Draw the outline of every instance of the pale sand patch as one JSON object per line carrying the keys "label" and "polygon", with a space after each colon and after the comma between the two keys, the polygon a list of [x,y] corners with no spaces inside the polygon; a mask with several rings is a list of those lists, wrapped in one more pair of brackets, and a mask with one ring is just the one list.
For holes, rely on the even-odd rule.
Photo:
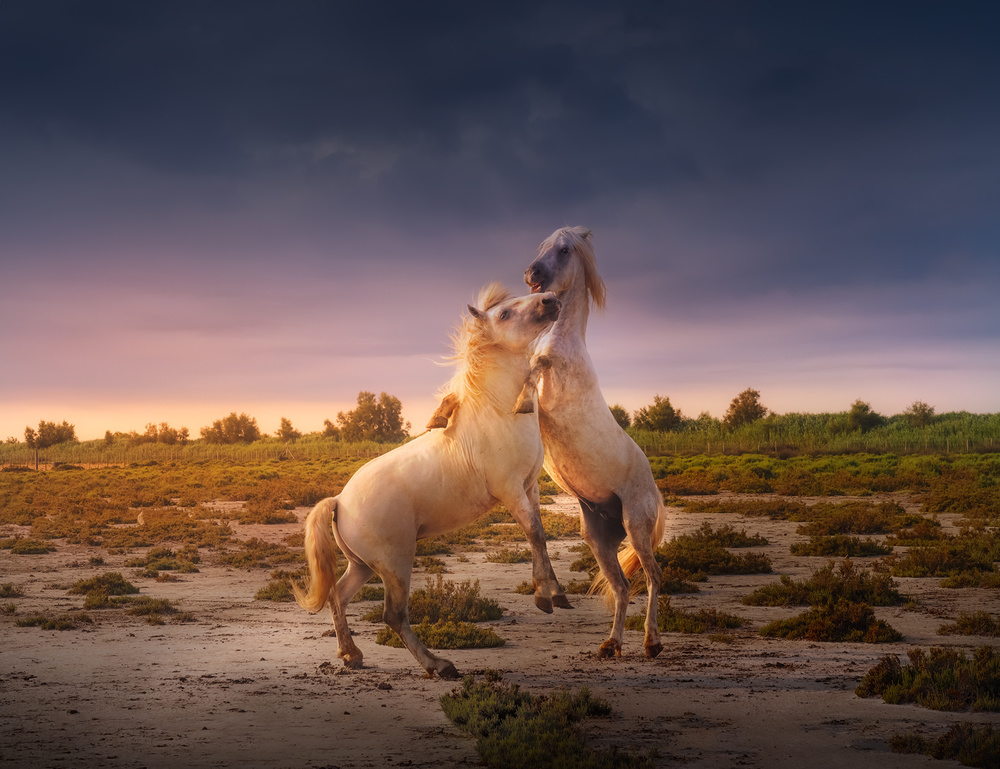
{"label": "pale sand patch", "polygon": [[[477,766],[474,743],[448,722],[437,703],[456,683],[425,678],[408,652],[375,645],[377,626],[356,618],[372,604],[354,604],[349,611],[357,642],[366,656],[364,670],[346,672],[336,658],[336,639],[321,635],[331,626],[326,612],[311,617],[293,604],[254,601],[254,593],[269,581],[268,569],[238,570],[215,565],[205,550],[199,572],[165,584],[139,577],[123,563],[140,553],[114,557],[97,548],[62,546],[56,554],[17,557],[0,550],[0,580],[24,587],[26,597],[0,601],[16,603],[17,615],[0,615],[0,767],[294,767]],[[585,685],[612,704],[614,715],[586,723],[595,744],[658,752],[657,767],[780,767],[909,768],[939,765],[928,758],[891,754],[885,741],[894,732],[915,729],[934,734],[956,721],[996,722],[996,714],[951,714],[857,698],[852,692],[864,673],[886,653],[903,654],[912,647],[948,646],[971,650],[991,640],[936,635],[937,626],[978,608],[1000,613],[1000,598],[992,591],[940,589],[938,580],[898,580],[901,590],[920,601],[915,611],[897,606],[875,611],[907,637],[899,644],[879,645],[790,642],[760,638],[755,632],[766,622],[800,612],[800,608],[757,608],[740,605],[739,597],[785,573],[802,579],[828,560],[790,556],[788,544],[803,539],[792,524],[759,518],[717,517],[712,521],[767,536],[774,575],[713,577],[698,594],[672,597],[675,606],[692,609],[712,607],[749,618],[753,624],[726,643],[699,636],[665,633],[663,653],[654,661],[643,657],[641,632],[627,632],[623,658],[599,661],[594,654],[609,630],[609,613],[599,597],[570,596],[575,608],[544,615],[512,588],[530,578],[530,564],[487,564],[484,553],[444,557],[451,580],[479,579],[483,593],[504,605],[508,614],[492,625],[508,642],[502,649],[444,651],[463,674],[495,668],[533,693]],[[65,587],[77,580],[117,569],[149,596],[169,598],[197,617],[197,623],[150,626],[138,618],[110,621],[100,615],[94,628],[63,632],[14,627],[15,618],[42,611],[53,614],[82,606],[82,597],[67,595]],[[557,574],[563,583],[583,577],[569,570],[575,539],[549,543]],[[293,525],[236,526],[237,537],[278,541],[302,527]],[[696,530],[708,517],[678,512],[671,519],[669,536]],[[576,513],[572,500],[560,497],[548,509]],[[104,566],[88,566],[90,556],[104,557]],[[0,537],[10,537],[18,527],[0,527]],[[639,598],[630,612],[641,613],[644,599]],[[417,573],[413,585],[422,586],[427,576]]]}

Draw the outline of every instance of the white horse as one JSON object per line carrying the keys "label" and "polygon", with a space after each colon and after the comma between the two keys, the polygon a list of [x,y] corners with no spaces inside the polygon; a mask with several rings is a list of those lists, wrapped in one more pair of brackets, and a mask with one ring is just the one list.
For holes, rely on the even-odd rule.
{"label": "white horse", "polygon": [[[540,517],[538,482],[544,456],[536,413],[514,413],[513,407],[529,374],[529,347],[558,317],[561,302],[550,292],[513,298],[496,283],[480,292],[479,309],[469,306],[471,317],[465,320],[455,339],[457,371],[450,385],[452,418],[445,429],[429,431],[360,468],[338,496],[318,502],[305,521],[305,549],[310,575],[308,593],[295,586],[296,601],[312,613],[330,604],[341,656],[347,667],[361,667],[363,658],[348,629],[344,607],[374,572],[379,574],[385,586],[385,620],[428,673],[457,678],[454,664],[431,653],[415,636],[408,619],[408,596],[417,539],[437,536],[468,524],[502,502],[526,532],[532,550],[536,605],[547,611],[566,602],[549,561]],[[337,581],[334,539],[349,563],[345,574]]]}
{"label": "white horse", "polygon": [[[532,292],[554,292],[562,304],[558,321],[538,340],[533,362],[533,377],[524,388],[525,403],[533,399],[536,382],[540,429],[545,450],[545,468],[557,485],[580,500],[582,533],[594,554],[602,572],[604,589],[614,595],[615,607],[611,637],[600,646],[599,656],[620,655],[630,590],[628,578],[641,565],[649,592],[645,626],[645,654],[655,658],[662,649],[657,623],[657,603],[662,574],[654,556],[665,526],[665,508],[645,454],[616,422],[603,396],[586,346],[585,335],[591,301],[602,310],[605,303],[605,285],[597,272],[590,231],[580,226],[558,229],[539,246],[539,254],[524,273]],[[631,543],[618,557],[618,548],[627,535]]]}

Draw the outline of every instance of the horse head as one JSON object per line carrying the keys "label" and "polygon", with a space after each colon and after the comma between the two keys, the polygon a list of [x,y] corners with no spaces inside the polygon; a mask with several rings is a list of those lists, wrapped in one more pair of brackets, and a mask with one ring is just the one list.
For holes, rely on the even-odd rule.
{"label": "horse head", "polygon": [[561,297],[574,287],[585,288],[591,299],[598,308],[604,309],[606,288],[596,269],[596,258],[591,239],[591,231],[582,226],[560,228],[539,245],[539,255],[525,271],[524,279],[533,293],[550,291]]}
{"label": "horse head", "polygon": [[480,339],[514,351],[526,351],[530,344],[558,318],[561,302],[553,292],[535,292],[527,296],[505,299],[493,302],[484,301],[485,289],[478,302],[485,307],[481,310],[469,304],[468,309],[472,319],[471,323],[478,325]]}

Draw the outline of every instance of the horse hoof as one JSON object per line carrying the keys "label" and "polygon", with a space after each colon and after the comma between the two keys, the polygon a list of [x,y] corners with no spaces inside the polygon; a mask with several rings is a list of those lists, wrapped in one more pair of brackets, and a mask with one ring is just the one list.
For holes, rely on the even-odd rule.
{"label": "horse hoof", "polygon": [[569,601],[567,597],[563,594],[553,595],[552,602],[555,607],[565,609],[572,609],[573,605]]}
{"label": "horse hoof", "polygon": [[363,656],[344,655],[342,658],[344,663],[344,666],[350,669],[359,669],[363,667]]}
{"label": "horse hoof", "polygon": [[553,613],[553,601],[547,598],[536,595],[534,600],[537,608],[546,613],[549,614]]}
{"label": "horse hoof", "polygon": [[647,657],[651,658],[655,658],[659,655],[663,648],[662,643],[654,643],[656,644],[646,645],[646,653]]}
{"label": "horse hoof", "polygon": [[457,679],[461,677],[457,670],[452,663],[449,662],[444,668],[439,671],[439,676],[443,679]]}
{"label": "horse hoof", "polygon": [[601,659],[610,658],[618,656],[621,656],[621,646],[611,639],[609,639],[603,643],[599,649],[597,656]]}

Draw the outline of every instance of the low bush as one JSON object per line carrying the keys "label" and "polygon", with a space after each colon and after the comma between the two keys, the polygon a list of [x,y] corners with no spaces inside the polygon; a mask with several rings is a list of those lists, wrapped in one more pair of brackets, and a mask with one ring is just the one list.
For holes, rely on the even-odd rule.
{"label": "low bush", "polygon": [[44,554],[56,551],[57,548],[49,542],[31,538],[15,537],[15,538],[4,540],[0,540],[0,549],[9,549],[12,555],[29,555]]}
{"label": "low bush", "polygon": [[790,640],[804,640],[830,642],[886,643],[901,640],[903,635],[883,621],[876,618],[873,609],[865,604],[841,600],[835,603],[813,607],[806,612],[786,620],[775,621],[764,626],[760,631],[761,636],[786,638]]}
{"label": "low bush", "polygon": [[793,555],[821,557],[854,557],[881,556],[889,554],[893,551],[893,547],[869,538],[863,540],[858,537],[839,534],[825,536],[812,536],[809,542],[803,543],[793,543],[790,547],[790,551]]}
{"label": "low bush", "polygon": [[[491,629],[479,627],[472,623],[439,620],[433,624],[425,620],[411,627],[416,635],[428,648],[441,649],[491,648],[503,646],[506,641]],[[404,646],[398,635],[386,625],[378,633],[376,639],[377,644],[400,648]]]}
{"label": "low bush", "polygon": [[909,664],[904,667],[896,655],[888,655],[882,658],[877,665],[868,671],[854,692],[861,697],[879,696],[888,704],[914,703],[930,709],[946,711],[1000,711],[1000,657],[990,645],[977,648],[970,660],[961,650],[934,648],[928,654],[921,649],[913,649],[908,652]]}
{"label": "low bush", "polygon": [[[702,609],[695,611],[687,611],[672,607],[669,595],[661,595],[658,599],[657,625],[660,631],[693,634],[712,633],[746,626],[747,621],[737,616],[712,609]],[[626,618],[626,630],[644,630],[645,613]]]}
{"label": "low bush", "polygon": [[782,575],[779,582],[764,586],[741,599],[745,605],[760,606],[810,605],[816,606],[833,604],[843,600],[854,603],[862,603],[872,606],[887,606],[905,604],[908,599],[898,592],[895,581],[886,572],[871,572],[858,568],[851,560],[844,560],[836,566],[832,563],[817,571],[808,579],[796,582],[786,575]]}
{"label": "low bush", "polygon": [[[411,590],[408,602],[408,611],[410,622],[414,625],[422,622],[433,624],[441,621],[450,622],[475,622],[496,620],[502,617],[503,609],[496,601],[480,596],[480,584],[478,580],[474,583],[467,581],[457,584],[438,576],[436,582],[428,581],[426,588]],[[377,606],[361,616],[363,620],[381,622],[384,614],[384,606]]]}
{"label": "low bush", "polygon": [[578,725],[583,719],[610,715],[610,708],[605,702],[591,697],[587,688],[577,692],[560,691],[547,696],[535,696],[522,692],[517,685],[504,682],[499,674],[488,670],[485,681],[477,683],[472,676],[466,676],[461,687],[441,697],[441,707],[453,724],[477,739],[477,750],[483,763],[492,769],[521,769],[525,767],[538,767],[594,769],[645,769],[653,765],[650,759],[631,755],[618,749],[596,750],[587,747],[583,732]]}
{"label": "low bush", "polygon": [[294,552],[284,545],[269,543],[257,538],[237,542],[240,548],[236,551],[230,551],[221,553],[218,560],[224,565],[239,568],[272,568],[277,565],[305,562],[304,554],[300,552]]}
{"label": "low bush", "polygon": [[985,611],[976,611],[972,615],[961,613],[954,624],[944,625],[938,628],[938,633],[944,635],[954,635],[1000,637],[1000,617],[996,617]]}
{"label": "low bush", "polygon": [[107,596],[137,594],[140,590],[129,582],[118,572],[110,572],[88,579],[78,580],[68,590],[69,594],[84,595],[92,593],[102,593]]}
{"label": "low bush", "polygon": [[50,617],[44,614],[37,614],[17,619],[15,624],[19,627],[37,627],[44,630],[58,630],[63,631],[76,629],[83,625],[93,624],[93,619],[85,613],[79,612],[70,612],[58,617]]}
{"label": "low bush", "polygon": [[980,769],[994,769],[1000,765],[1000,731],[989,724],[979,725],[966,722],[951,725],[947,732],[936,739],[928,739],[917,733],[892,735],[889,741],[890,748],[895,752],[906,754],[923,754],[939,760],[950,760],[957,761],[963,765]]}
{"label": "low bush", "polygon": [[22,597],[24,594],[23,587],[11,583],[0,584],[0,598],[5,598]]}
{"label": "low bush", "polygon": [[492,563],[504,563],[509,564],[530,562],[532,559],[532,554],[530,549],[516,549],[505,548],[487,553],[486,557],[486,561]]}

